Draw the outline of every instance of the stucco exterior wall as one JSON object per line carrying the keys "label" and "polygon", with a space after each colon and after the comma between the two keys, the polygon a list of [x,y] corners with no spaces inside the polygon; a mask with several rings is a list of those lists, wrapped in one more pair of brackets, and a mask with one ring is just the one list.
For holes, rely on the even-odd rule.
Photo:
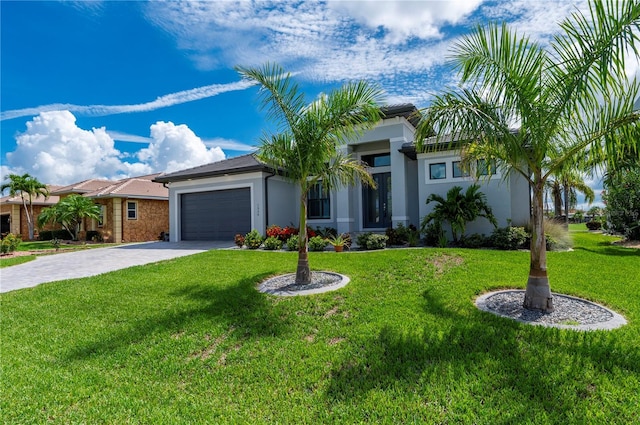
{"label": "stucco exterior wall", "polygon": [[[420,220],[433,210],[434,202],[428,205],[424,202],[430,194],[435,193],[446,198],[446,192],[456,185],[464,189],[475,183],[480,184],[480,191],[486,195],[487,201],[491,207],[498,222],[498,227],[505,227],[510,221],[516,224],[525,224],[529,219],[529,191],[527,181],[517,174],[512,174],[505,179],[500,174],[496,174],[487,179],[476,180],[472,177],[463,177],[453,178],[452,173],[452,162],[460,159],[459,155],[452,151],[418,154],[418,174],[419,212]],[[487,235],[491,234],[494,228],[486,219],[481,218],[467,224],[466,234],[480,233]],[[429,174],[429,164],[446,163],[446,178],[439,180],[431,180]],[[447,224],[444,229],[451,235]]]}

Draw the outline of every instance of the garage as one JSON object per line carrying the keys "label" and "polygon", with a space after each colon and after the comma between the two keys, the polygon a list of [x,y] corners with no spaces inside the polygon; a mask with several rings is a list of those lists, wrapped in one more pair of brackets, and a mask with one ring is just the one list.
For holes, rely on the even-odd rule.
{"label": "garage", "polygon": [[233,240],[236,234],[247,234],[251,229],[251,188],[243,188],[203,192],[187,193],[180,195],[180,209],[181,239],[186,241],[191,240]]}

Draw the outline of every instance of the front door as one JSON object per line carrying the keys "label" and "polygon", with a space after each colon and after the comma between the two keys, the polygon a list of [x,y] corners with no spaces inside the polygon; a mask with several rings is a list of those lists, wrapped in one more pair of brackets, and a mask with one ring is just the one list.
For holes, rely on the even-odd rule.
{"label": "front door", "polygon": [[392,210],[391,197],[391,172],[380,173],[372,174],[372,177],[377,186],[376,190],[370,187],[363,187],[363,228],[384,228],[391,227],[391,214]]}

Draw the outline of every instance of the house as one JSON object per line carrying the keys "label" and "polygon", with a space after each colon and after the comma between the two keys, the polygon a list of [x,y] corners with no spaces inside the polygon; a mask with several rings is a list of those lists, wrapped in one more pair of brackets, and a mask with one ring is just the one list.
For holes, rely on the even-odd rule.
{"label": "house", "polygon": [[62,198],[73,193],[79,194],[92,199],[101,209],[100,219],[87,221],[81,230],[85,235],[87,231],[96,231],[101,234],[105,242],[137,242],[157,240],[160,234],[169,230],[168,205],[168,189],[161,184],[153,181],[160,174],[152,174],[115,181],[93,179],[87,180],[57,189],[51,193]]}
{"label": "house", "polygon": [[[398,224],[419,226],[421,218],[431,211],[432,205],[425,205],[425,199],[432,193],[444,194],[455,185],[466,187],[474,183],[474,179],[461,170],[459,155],[445,148],[431,153],[416,153],[414,139],[417,122],[417,108],[412,104],[384,107],[381,123],[341,149],[367,164],[377,187],[376,189],[361,186],[346,187],[325,195],[320,183],[308,195],[308,224],[312,227],[334,227],[340,232],[382,231]],[[263,163],[253,153],[218,162],[158,176],[154,180],[169,186],[169,226],[171,241],[192,240],[232,240],[236,233],[244,234],[255,228],[264,235],[267,225],[298,225],[299,189]],[[514,223],[525,223],[529,221],[530,203],[528,182],[515,174],[504,179],[499,174],[479,182],[501,226],[506,226],[509,219]],[[468,225],[468,233],[489,233],[494,229],[486,219],[479,219]]]}
{"label": "house", "polygon": [[[21,236],[22,240],[28,240],[29,234],[26,212],[20,195],[12,196],[8,195],[0,198],[0,232],[3,236],[9,233]],[[34,222],[36,224],[38,216],[43,208],[49,207],[54,205],[59,201],[59,197],[53,195],[46,198],[42,196],[38,196],[32,199]],[[62,186],[46,185],[49,192],[59,189]],[[37,223],[34,227],[37,229]],[[27,209],[29,207],[27,202]]]}

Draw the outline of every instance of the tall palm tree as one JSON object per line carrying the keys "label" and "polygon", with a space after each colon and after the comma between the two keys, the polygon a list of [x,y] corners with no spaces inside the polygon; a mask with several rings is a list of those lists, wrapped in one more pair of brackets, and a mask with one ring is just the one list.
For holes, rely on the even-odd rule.
{"label": "tall palm tree", "polygon": [[296,278],[296,284],[307,284],[311,282],[307,251],[307,199],[309,190],[321,180],[323,190],[330,191],[340,186],[354,184],[359,178],[364,184],[374,185],[373,180],[362,164],[341,152],[340,145],[356,137],[379,121],[381,117],[379,103],[382,93],[379,89],[363,81],[348,83],[336,90],[322,95],[307,105],[304,95],[288,73],[277,64],[267,64],[260,68],[236,68],[243,78],[258,82],[261,105],[268,110],[268,116],[279,123],[279,133],[263,135],[258,157],[273,168],[282,172],[283,176],[300,187],[299,251]]}
{"label": "tall palm tree", "polygon": [[29,240],[33,240],[34,236],[34,224],[33,203],[33,199],[39,196],[42,196],[48,199],[49,192],[45,184],[42,183],[32,176],[28,174],[19,175],[15,174],[9,174],[8,177],[9,181],[0,186],[0,192],[3,192],[7,189],[9,189],[9,195],[13,197],[19,194],[22,200],[23,205],[28,226]]}
{"label": "tall palm tree", "polygon": [[71,194],[61,200],[54,206],[44,209],[38,218],[38,225],[42,226],[47,223],[53,222],[61,224],[72,236],[73,240],[77,240],[81,224],[84,218],[98,219],[101,212],[100,206],[94,204],[91,199],[78,194]]}
{"label": "tall palm tree", "polygon": [[[587,14],[577,12],[560,24],[562,32],[555,36],[548,49],[516,33],[505,25],[493,24],[478,28],[454,46],[452,62],[460,69],[462,88],[435,97],[420,126],[417,138],[419,148],[426,149],[430,147],[422,138],[434,130],[438,141],[454,132],[463,146],[463,157],[496,159],[505,176],[511,172],[519,173],[529,182],[532,192],[532,232],[529,276],[524,301],[524,308],[553,312],[553,301],[548,278],[543,218],[543,199],[546,181],[567,163],[578,162],[580,157],[615,163],[625,151],[639,152],[640,138],[632,137],[638,134],[638,113],[633,111],[633,103],[639,92],[639,83],[628,79],[625,73],[625,57],[631,53],[638,54],[640,1],[593,0]],[[520,127],[518,132],[511,131],[515,123]]]}

